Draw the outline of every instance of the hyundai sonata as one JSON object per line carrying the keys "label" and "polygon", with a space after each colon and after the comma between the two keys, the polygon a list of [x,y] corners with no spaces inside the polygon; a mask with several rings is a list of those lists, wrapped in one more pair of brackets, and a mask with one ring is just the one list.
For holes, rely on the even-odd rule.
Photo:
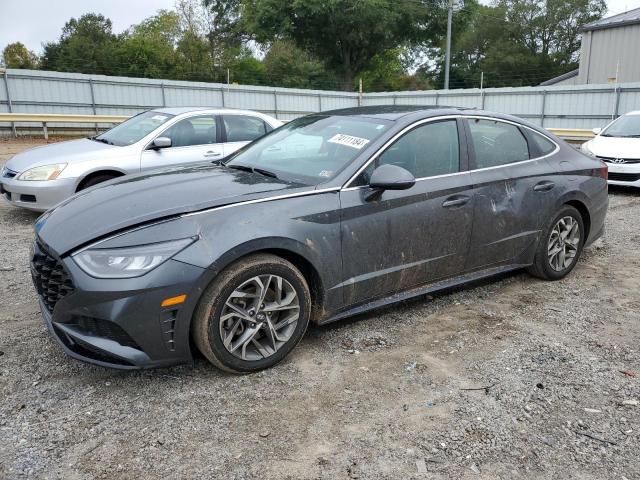
{"label": "hyundai sonata", "polygon": [[152,367],[190,361],[195,348],[219,368],[234,372],[251,372],[277,364],[297,345],[310,322],[322,324],[425,293],[522,267],[541,279],[560,280],[574,268],[584,247],[602,234],[607,205],[607,166],[582,154],[547,132],[514,117],[474,110],[397,106],[341,110],[306,116],[284,125],[224,160],[116,179],[80,193],[39,218],[31,269],[44,320],[53,336],[70,356],[101,365],[124,368]]}

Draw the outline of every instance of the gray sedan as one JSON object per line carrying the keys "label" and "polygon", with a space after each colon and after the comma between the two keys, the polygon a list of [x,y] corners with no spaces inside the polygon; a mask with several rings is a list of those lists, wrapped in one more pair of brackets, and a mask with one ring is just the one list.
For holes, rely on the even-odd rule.
{"label": "gray sedan", "polygon": [[608,202],[606,164],[579,152],[542,129],[514,117],[475,110],[388,106],[332,111],[297,119],[261,138],[225,160],[116,179],[68,200],[37,220],[32,271],[44,321],[67,354],[85,361],[121,368],[151,367],[191,361],[194,346],[214,364],[232,372],[250,372],[275,365],[297,345],[310,322],[322,324],[443,288],[521,268],[543,279],[560,280],[574,268],[584,247],[602,234]]}
{"label": "gray sedan", "polygon": [[221,109],[188,108],[166,108],[144,112],[98,136],[53,144],[35,148],[19,154],[10,159],[0,173],[0,194],[13,205],[37,211],[45,211],[79,191],[110,179],[127,174],[179,164],[224,158],[251,141],[280,126],[281,122],[267,115],[252,111]]}

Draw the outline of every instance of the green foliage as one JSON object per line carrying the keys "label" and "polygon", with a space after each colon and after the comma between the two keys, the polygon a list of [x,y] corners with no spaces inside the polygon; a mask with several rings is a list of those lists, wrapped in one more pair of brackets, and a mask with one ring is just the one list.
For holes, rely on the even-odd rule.
{"label": "green foliage", "polygon": [[35,53],[28,50],[25,45],[20,42],[15,42],[7,45],[2,52],[2,63],[7,68],[14,68],[33,69],[38,67],[38,58]]}
{"label": "green foliage", "polygon": [[291,39],[299,48],[325,60],[326,66],[340,75],[342,88],[349,90],[353,89],[356,74],[370,67],[374,58],[408,43],[424,41],[432,35],[431,23],[436,18],[433,8],[416,1],[368,0],[244,0],[242,13],[245,29],[253,33],[258,42],[271,42],[279,38]]}
{"label": "green foliage", "polygon": [[[40,68],[48,70],[227,83],[227,78],[234,83],[290,87],[295,88],[356,90],[359,78],[363,79],[364,91],[383,91],[426,89],[442,86],[447,9],[447,0],[176,0],[175,10],[161,10],[119,35],[113,34],[111,21],[102,15],[89,13],[66,23],[57,42],[47,43],[40,59],[18,42],[6,46],[3,52],[3,62],[10,68]],[[450,88],[478,87],[482,71],[485,87],[533,85],[577,67],[581,25],[602,17],[606,9],[605,0],[495,0],[489,5],[480,4],[478,0],[464,0],[464,6],[455,7]]]}

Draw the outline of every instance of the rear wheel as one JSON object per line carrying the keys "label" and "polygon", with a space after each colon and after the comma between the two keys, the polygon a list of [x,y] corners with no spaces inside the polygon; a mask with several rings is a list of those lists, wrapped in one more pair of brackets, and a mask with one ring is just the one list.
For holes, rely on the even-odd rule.
{"label": "rear wheel", "polygon": [[204,356],[219,368],[236,373],[247,373],[271,367],[279,362],[293,349],[303,336],[309,323],[311,304],[309,289],[300,271],[290,262],[271,254],[256,254],[241,260],[224,270],[204,292],[194,315],[193,332],[194,341]]}
{"label": "rear wheel", "polygon": [[573,207],[566,205],[549,221],[544,230],[536,252],[534,263],[528,270],[532,275],[549,280],[558,280],[565,277],[575,266],[582,252],[585,238],[583,220],[581,214]]}

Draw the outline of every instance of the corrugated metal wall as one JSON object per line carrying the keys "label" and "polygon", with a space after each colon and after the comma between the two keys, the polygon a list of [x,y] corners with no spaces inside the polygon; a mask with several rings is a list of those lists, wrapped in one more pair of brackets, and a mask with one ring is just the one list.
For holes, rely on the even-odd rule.
{"label": "corrugated metal wall", "polygon": [[[8,113],[10,97],[12,111],[24,113],[63,113],[131,115],[152,108],[166,106],[205,106],[250,109],[273,115],[283,120],[288,120],[310,113],[358,105],[358,94],[351,92],[321,91],[164,80],[144,79],[9,69],[0,82],[0,111]],[[569,85],[538,87],[504,88],[408,92],[364,93],[361,105],[402,104],[456,106],[478,108],[517,115],[545,127],[572,128],[590,128],[602,126],[616,116],[640,108],[640,83],[613,85]],[[4,131],[9,129],[9,124],[0,124]]]}
{"label": "corrugated metal wall", "polygon": [[605,28],[592,31],[588,31],[583,34],[580,54],[580,66],[578,82],[582,84],[587,83],[608,83],[609,79],[617,78],[619,82],[640,82],[640,24],[612,28]]}

